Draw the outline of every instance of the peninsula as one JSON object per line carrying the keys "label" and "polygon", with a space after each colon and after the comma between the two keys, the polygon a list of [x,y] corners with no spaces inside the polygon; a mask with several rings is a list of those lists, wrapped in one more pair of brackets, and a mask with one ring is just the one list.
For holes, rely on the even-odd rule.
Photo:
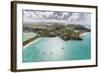
{"label": "peninsula", "polygon": [[35,23],[33,24],[24,24],[23,28],[23,32],[32,32],[38,34],[36,36],[29,39],[23,42],[23,45],[25,45],[34,40],[40,37],[56,37],[57,36],[66,41],[69,40],[82,40],[81,36],[80,35],[85,32],[89,32],[92,31],[88,28],[86,28],[86,27],[79,24],[68,24],[66,25],[62,23],[44,23],[46,24],[42,23]]}

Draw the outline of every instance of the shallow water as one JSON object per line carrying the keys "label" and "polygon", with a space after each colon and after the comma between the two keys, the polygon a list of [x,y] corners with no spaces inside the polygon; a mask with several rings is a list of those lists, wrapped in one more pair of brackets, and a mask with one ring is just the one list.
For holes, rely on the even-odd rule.
{"label": "shallow water", "polygon": [[58,61],[73,60],[83,60],[90,59],[91,57],[91,53],[90,55],[91,51],[91,39],[90,34],[91,36],[90,32],[86,32],[88,33],[84,33],[82,36],[83,40],[81,41],[77,40],[73,40],[65,41],[58,37],[55,37],[51,38],[47,37],[43,38],[36,42],[31,44],[28,46],[23,48],[23,62],[39,62],[43,61],[41,62],[46,61]]}
{"label": "shallow water", "polygon": [[23,32],[23,36],[22,41],[24,41],[28,40],[28,39],[33,37],[37,35],[36,34],[32,32]]}

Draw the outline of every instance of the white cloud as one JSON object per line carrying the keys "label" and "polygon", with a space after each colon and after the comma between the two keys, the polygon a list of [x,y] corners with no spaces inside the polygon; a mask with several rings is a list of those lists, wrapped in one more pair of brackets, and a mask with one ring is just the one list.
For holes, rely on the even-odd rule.
{"label": "white cloud", "polygon": [[55,15],[53,11],[30,11],[26,10],[28,11],[24,11],[23,18],[23,22],[27,22],[31,23],[36,22],[64,22],[65,23],[66,22],[68,24],[87,24],[85,25],[89,24],[90,26],[91,22],[91,14],[87,13],[77,13],[71,12],[71,15],[70,12],[62,12],[62,15],[58,15],[57,12]]}

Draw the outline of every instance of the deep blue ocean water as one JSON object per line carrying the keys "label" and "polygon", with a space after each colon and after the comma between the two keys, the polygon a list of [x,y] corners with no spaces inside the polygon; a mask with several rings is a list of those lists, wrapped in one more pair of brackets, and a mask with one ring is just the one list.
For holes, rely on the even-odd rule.
{"label": "deep blue ocean water", "polygon": [[86,60],[91,58],[91,33],[89,32],[85,33],[83,33],[81,37],[84,39],[82,41],[76,40],[71,40],[65,41],[58,37],[54,37],[52,38],[46,37],[41,39],[36,42],[31,44],[26,47],[23,48],[23,62],[38,62],[53,61],[59,61],[74,60]]}

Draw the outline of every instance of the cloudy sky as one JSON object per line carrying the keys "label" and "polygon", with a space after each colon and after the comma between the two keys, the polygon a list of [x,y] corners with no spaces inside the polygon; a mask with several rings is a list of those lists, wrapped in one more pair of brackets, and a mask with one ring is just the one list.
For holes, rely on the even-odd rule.
{"label": "cloudy sky", "polygon": [[27,23],[42,22],[60,22],[70,24],[79,24],[90,25],[91,23],[91,14],[90,13],[78,12],[74,12],[60,11],[51,11],[37,10],[23,10],[23,23]]}

